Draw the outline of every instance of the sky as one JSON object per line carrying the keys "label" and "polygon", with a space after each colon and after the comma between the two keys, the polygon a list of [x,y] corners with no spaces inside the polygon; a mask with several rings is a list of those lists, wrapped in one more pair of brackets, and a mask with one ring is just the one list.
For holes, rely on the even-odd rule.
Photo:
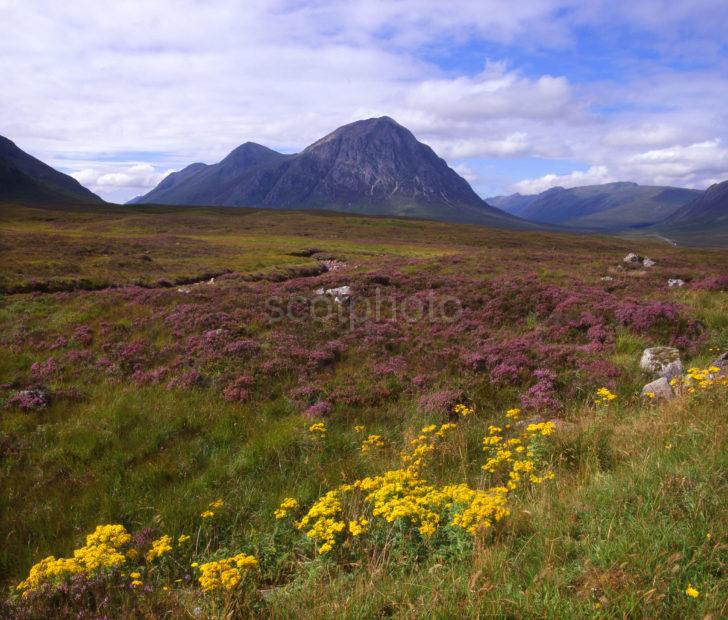
{"label": "sky", "polygon": [[620,180],[700,188],[728,179],[728,0],[351,0],[113,0],[0,0],[0,132],[27,152],[74,177],[107,200],[121,202],[150,190],[167,174],[198,160],[213,164],[242,142],[254,141],[284,152],[295,152],[344,123],[388,114],[432,147],[484,197],[513,192],[536,193],[557,185],[568,187]]}

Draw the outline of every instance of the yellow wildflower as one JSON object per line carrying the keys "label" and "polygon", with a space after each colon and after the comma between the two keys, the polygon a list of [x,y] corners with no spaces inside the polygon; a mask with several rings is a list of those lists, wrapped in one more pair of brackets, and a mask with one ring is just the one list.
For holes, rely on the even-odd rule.
{"label": "yellow wildflower", "polygon": [[201,518],[206,519],[212,518],[215,514],[212,510],[206,510],[202,512],[201,511],[200,516]]}
{"label": "yellow wildflower", "polygon": [[180,545],[185,543],[189,541],[191,538],[189,535],[183,534],[179,536],[177,541]]}
{"label": "yellow wildflower", "polygon": [[314,435],[318,435],[323,438],[326,434],[327,431],[325,423],[321,422],[317,422],[309,426],[308,431]]}
{"label": "yellow wildflower", "polygon": [[164,535],[153,541],[152,541],[150,550],[146,553],[145,558],[147,562],[151,562],[156,559],[161,557],[172,550],[172,538],[168,535]]}
{"label": "yellow wildflower", "polygon": [[360,448],[362,453],[368,453],[371,449],[376,448],[380,448],[384,447],[384,443],[381,436],[382,435],[372,434],[363,442]]}
{"label": "yellow wildflower", "polygon": [[297,509],[299,507],[299,503],[296,499],[291,497],[286,497],[280,505],[279,508],[274,511],[274,517],[277,519],[282,519],[286,517],[289,511]]}
{"label": "yellow wildflower", "polygon": [[699,595],[699,591],[691,585],[689,584],[685,591],[686,595],[692,598],[697,598]]}

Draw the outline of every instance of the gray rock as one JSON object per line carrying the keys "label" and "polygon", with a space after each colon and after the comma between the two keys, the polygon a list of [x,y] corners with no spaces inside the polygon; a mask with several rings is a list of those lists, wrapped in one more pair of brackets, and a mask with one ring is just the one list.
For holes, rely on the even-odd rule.
{"label": "gray rock", "polygon": [[640,362],[640,367],[644,370],[654,374],[659,377],[664,377],[668,379],[679,376],[683,373],[683,366],[678,349],[671,347],[666,347],[653,347],[644,350]]}
{"label": "gray rock", "polygon": [[672,288],[677,287],[682,287],[685,285],[685,281],[681,279],[677,278],[670,278],[672,279],[668,279],[668,287]]}
{"label": "gray rock", "polygon": [[651,267],[655,265],[656,263],[655,261],[649,258],[645,257],[642,261],[642,265],[645,267]]}
{"label": "gray rock", "polygon": [[624,257],[623,261],[624,263],[635,264],[642,263],[643,260],[642,257],[635,253],[629,253]]}
{"label": "gray rock", "polygon": [[645,385],[642,389],[642,395],[647,398],[669,400],[675,396],[673,389],[669,381],[666,377],[660,377],[660,378]]}
{"label": "gray rock", "polygon": [[720,376],[728,376],[728,352],[721,354],[721,356],[713,361],[711,365],[716,367],[720,369],[717,375]]}
{"label": "gray rock", "polygon": [[614,280],[615,279],[611,276],[604,276],[600,278],[601,281],[610,282]]}
{"label": "gray rock", "polygon": [[321,296],[326,295],[332,297],[336,303],[344,305],[349,302],[352,296],[352,290],[350,286],[346,285],[327,289],[321,288],[315,289],[315,294]]}

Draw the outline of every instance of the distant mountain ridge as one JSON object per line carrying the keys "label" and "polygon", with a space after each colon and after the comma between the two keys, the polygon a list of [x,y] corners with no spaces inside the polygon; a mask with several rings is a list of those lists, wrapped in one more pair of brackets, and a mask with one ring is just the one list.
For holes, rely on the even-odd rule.
{"label": "distant mountain ridge", "polygon": [[684,224],[692,224],[706,221],[728,223],[728,180],[711,186],[692,201],[677,210],[662,223],[668,226]]}
{"label": "distant mountain ridge", "polygon": [[155,188],[143,196],[133,199],[133,203],[182,204],[220,206],[241,206],[292,209],[323,209],[354,213],[419,217],[457,222],[532,228],[533,226],[489,205],[474,192],[470,185],[428,146],[418,141],[411,132],[387,116],[358,121],[341,127],[315,142],[296,155],[285,155],[254,143],[247,142],[234,150],[216,165],[194,164],[168,176]]}
{"label": "distant mountain ridge", "polygon": [[88,203],[102,203],[102,199],[84,187],[74,178],[58,171],[23,151],[7,138],[0,136],[0,200],[7,202],[16,201],[27,203],[67,203],[71,202]]}
{"label": "distant mountain ridge", "polygon": [[700,196],[702,191],[682,188],[657,186],[644,186],[629,182],[612,183],[571,188],[554,187],[536,195],[525,195],[517,194],[486,199],[492,204],[514,215],[534,222],[590,230],[604,231],[648,227],[664,220],[683,206]]}

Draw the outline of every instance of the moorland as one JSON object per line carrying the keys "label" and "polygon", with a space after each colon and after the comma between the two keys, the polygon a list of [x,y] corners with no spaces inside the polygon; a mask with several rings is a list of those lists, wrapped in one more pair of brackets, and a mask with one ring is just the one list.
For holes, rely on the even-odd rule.
{"label": "moorland", "polygon": [[[727,383],[714,362],[728,347],[728,253],[671,246],[657,239],[628,239],[559,233],[499,230],[468,225],[320,212],[107,205],[48,207],[0,205],[0,528],[1,615],[16,617],[420,617],[424,608],[431,617],[724,617],[728,612],[728,434],[725,430]],[[653,378],[639,366],[645,347],[675,346],[687,370],[673,379],[670,399],[641,391]],[[630,251],[651,258],[655,265],[623,261]]]}

